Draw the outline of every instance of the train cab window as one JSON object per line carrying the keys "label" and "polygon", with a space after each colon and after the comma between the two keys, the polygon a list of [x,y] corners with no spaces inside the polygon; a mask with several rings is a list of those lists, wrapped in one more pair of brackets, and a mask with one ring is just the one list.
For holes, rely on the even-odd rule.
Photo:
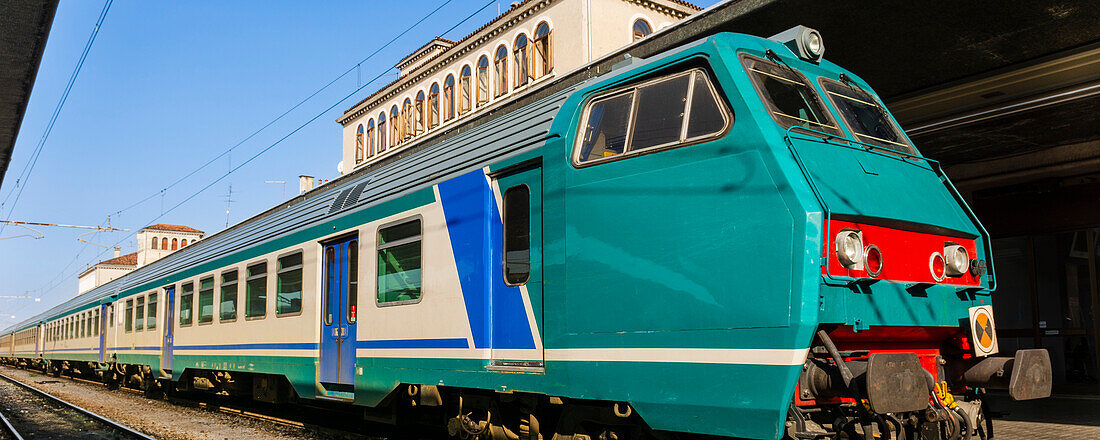
{"label": "train cab window", "polygon": [[573,161],[578,165],[631,154],[637,154],[686,145],[712,139],[723,133],[733,120],[726,107],[717,100],[717,94],[706,73],[698,68],[644,82],[611,92],[604,97],[597,97],[586,108]]}
{"label": "train cab window", "polygon": [[198,305],[198,320],[200,324],[210,323],[213,322],[214,310],[214,277],[210,277],[200,280],[199,284]]}
{"label": "train cab window", "polygon": [[247,267],[248,278],[246,280],[246,318],[261,318],[266,315],[267,269],[267,263],[264,262]]}
{"label": "train cab window", "polygon": [[772,62],[744,55],[742,62],[761,98],[778,124],[784,128],[799,126],[832,134],[840,134],[833,121],[831,115],[825,108],[818,96],[803,75],[785,65],[781,66]]}
{"label": "train cab window", "polygon": [[237,316],[237,306],[239,294],[238,271],[233,269],[232,271],[224,272],[221,276],[220,301],[220,322],[227,322],[236,320]]}
{"label": "train cab window", "polygon": [[191,325],[193,323],[194,293],[194,287],[193,283],[186,283],[181,286],[179,319],[181,326]]}
{"label": "train cab window", "polygon": [[135,330],[138,331],[143,330],[144,326],[145,304],[145,298],[143,296],[136,298],[135,309]]}
{"label": "train cab window", "polygon": [[915,150],[909,143],[898,127],[878,100],[867,92],[850,83],[845,84],[837,81],[822,79],[821,82],[826,94],[839,113],[842,121],[859,141],[911,154],[916,154]]}
{"label": "train cab window", "polygon": [[303,255],[301,251],[278,259],[276,311],[277,315],[295,314],[301,312],[302,300],[302,271]]}
{"label": "train cab window", "polygon": [[530,278],[531,262],[530,192],[530,188],[526,184],[515,186],[507,189],[502,197],[503,239],[503,257],[504,277],[507,285],[522,285]]}
{"label": "train cab window", "polygon": [[153,292],[148,295],[148,301],[146,317],[146,329],[156,329],[157,316],[158,294],[155,292]]}
{"label": "train cab window", "polygon": [[382,305],[392,305],[410,303],[419,301],[421,294],[422,239],[421,219],[417,219],[379,229],[377,241],[377,304]]}
{"label": "train cab window", "polygon": [[124,328],[127,333],[133,330],[133,315],[134,299],[126,300],[125,317],[125,326]]}

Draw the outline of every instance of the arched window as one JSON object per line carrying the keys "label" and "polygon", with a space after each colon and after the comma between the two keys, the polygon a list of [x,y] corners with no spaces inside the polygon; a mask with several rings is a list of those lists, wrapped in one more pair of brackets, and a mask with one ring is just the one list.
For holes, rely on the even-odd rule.
{"label": "arched window", "polygon": [[508,92],[508,51],[505,45],[501,44],[496,51],[494,61],[494,70],[496,82],[495,93],[494,97],[500,97]]}
{"label": "arched window", "polygon": [[377,152],[380,153],[384,152],[387,146],[386,142],[387,138],[386,123],[386,112],[382,111],[378,117],[378,134],[379,138],[378,143]]}
{"label": "arched window", "polygon": [[168,239],[169,238],[165,237],[161,239],[161,250],[168,250]]}
{"label": "arched window", "polygon": [[633,35],[633,40],[638,40],[647,36],[652,33],[652,29],[649,23],[645,19],[639,18],[634,21],[632,29]]}
{"label": "arched window", "polygon": [[533,60],[531,69],[533,78],[538,78],[544,76],[552,71],[551,41],[551,31],[548,22],[541,22],[536,28],[533,43],[534,49]]}
{"label": "arched window", "polygon": [[401,135],[402,133],[404,123],[401,118],[401,112],[396,104],[391,107],[390,114],[391,135],[390,144],[388,145],[394,146],[398,145],[402,139]]}
{"label": "arched window", "polygon": [[428,129],[434,128],[439,124],[440,118],[440,102],[439,87],[438,83],[433,83],[430,88],[428,96],[427,110],[428,116]]}
{"label": "arched window", "polygon": [[188,241],[186,239],[182,239],[180,244],[181,248],[184,247],[186,247],[188,245]]}
{"label": "arched window", "polygon": [[443,121],[448,121],[454,118],[455,79],[453,75],[448,75],[445,80],[444,84],[442,100]]}
{"label": "arched window", "polygon": [[366,147],[366,156],[371,157],[375,152],[376,145],[375,140],[376,135],[375,126],[375,120],[371,118],[368,122],[366,130],[366,137],[365,141]]}
{"label": "arched window", "polygon": [[477,66],[477,94],[476,101],[478,106],[489,101],[489,79],[488,68],[489,64],[488,57],[483,55],[479,58]]}
{"label": "arched window", "polygon": [[403,103],[402,111],[403,119],[403,130],[401,138],[404,140],[415,135],[415,126],[414,126],[416,117],[412,102],[409,98],[406,98]]}
{"label": "arched window", "polygon": [[157,237],[153,236],[151,242],[151,249],[155,249],[154,250],[158,249],[158,241]]}
{"label": "arched window", "polygon": [[459,84],[459,107],[458,111],[460,115],[464,114],[472,108],[472,86],[471,69],[468,64],[461,69]]}
{"label": "arched window", "polygon": [[523,85],[526,85],[530,76],[529,61],[528,40],[526,34],[520,34],[515,40],[513,48],[514,57],[515,81],[514,83],[517,88]]}
{"label": "arched window", "polygon": [[176,238],[173,238],[171,242],[171,250],[177,250],[178,248],[178,242]]}
{"label": "arched window", "polygon": [[362,124],[359,124],[356,131],[355,140],[355,163],[358,164],[362,162],[364,158],[364,128]]}
{"label": "arched window", "polygon": [[415,123],[413,135],[417,135],[426,130],[426,120],[425,95],[423,91],[421,91],[416,95],[415,108],[415,116],[414,121]]}

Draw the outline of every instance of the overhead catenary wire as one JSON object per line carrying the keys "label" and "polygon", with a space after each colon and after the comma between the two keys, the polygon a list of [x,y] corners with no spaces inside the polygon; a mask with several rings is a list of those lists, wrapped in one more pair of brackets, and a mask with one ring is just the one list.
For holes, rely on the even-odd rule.
{"label": "overhead catenary wire", "polygon": [[[147,225],[154,223],[204,192],[235,172],[266,153],[352,97],[388,73],[387,69],[356,88],[288,133],[259,151],[241,163],[230,167],[228,171],[202,187],[152,219],[141,224]],[[350,72],[354,71],[359,65],[373,57],[405,35],[453,0],[448,0],[398,34],[370,54],[363,60],[317,91],[288,110],[256,132],[246,137],[245,141],[249,139],[313,97]],[[130,209],[158,195],[204,168],[235,149],[239,143],[172,184],[144,199],[116,213]],[[494,4],[494,0],[490,0],[442,33],[447,34],[481,13],[490,6]],[[111,247],[118,245],[135,234],[126,234]],[[56,284],[42,292],[44,297],[61,284]],[[104,249],[92,257],[92,261],[97,260],[108,250]],[[62,280],[69,278],[65,276]]]}
{"label": "overhead catenary wire", "polygon": [[[292,112],[324,91],[352,72],[357,72],[357,77],[362,64],[371,59],[387,47],[435,14],[454,0],[446,0],[402,32],[381,46],[318,89],[286,110],[276,117],[235,144],[165,187],[130,205],[115,212],[114,215],[118,215],[154,198],[181,183],[217,161],[276,123]],[[356,80],[357,91],[370,83],[362,84],[359,78]]]}
{"label": "overhead catenary wire", "polygon": [[[10,220],[38,160],[61,112],[85,62],[101,27],[111,7],[113,0],[107,0],[102,8],[91,33],[85,45],[76,65],[54,110],[44,131],[24,168],[20,173],[16,184],[0,204],[0,212],[7,203],[14,191],[15,197],[11,204],[5,220]],[[0,224],[0,234],[5,230],[7,224]]]}

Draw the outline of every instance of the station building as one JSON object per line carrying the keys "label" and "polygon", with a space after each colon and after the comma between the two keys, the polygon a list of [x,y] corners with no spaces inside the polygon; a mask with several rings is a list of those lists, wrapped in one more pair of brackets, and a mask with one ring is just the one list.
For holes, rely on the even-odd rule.
{"label": "station building", "polygon": [[114,257],[91,266],[78,275],[78,295],[86,292],[150,263],[201,240],[204,236],[205,232],[183,225],[161,224],[155,224],[142,229],[137,233],[138,251],[121,256],[121,248],[116,246],[114,250]]}
{"label": "station building", "polygon": [[700,7],[678,0],[527,0],[514,3],[509,9],[469,35],[456,41],[436,37],[398,62],[399,77],[346,111],[337,121],[343,126],[341,173],[348,173],[359,167],[396,154],[428,134],[442,131],[457,121],[485,114],[503,102],[523,95],[535,85],[576,68],[699,11]]}

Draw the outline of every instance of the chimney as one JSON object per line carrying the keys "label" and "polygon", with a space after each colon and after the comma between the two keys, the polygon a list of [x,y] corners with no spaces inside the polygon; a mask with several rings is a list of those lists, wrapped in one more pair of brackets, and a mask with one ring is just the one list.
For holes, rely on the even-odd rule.
{"label": "chimney", "polygon": [[115,246],[114,249],[114,258],[116,258],[120,257],[121,250],[120,246]]}
{"label": "chimney", "polygon": [[299,194],[303,194],[309,190],[313,189],[314,180],[313,176],[300,175],[299,188]]}

